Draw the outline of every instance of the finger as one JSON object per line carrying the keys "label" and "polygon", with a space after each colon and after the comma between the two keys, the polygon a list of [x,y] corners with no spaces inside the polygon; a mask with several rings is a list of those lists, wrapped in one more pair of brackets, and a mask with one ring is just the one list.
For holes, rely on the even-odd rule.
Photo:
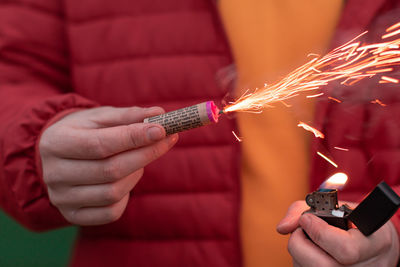
{"label": "finger", "polygon": [[347,265],[353,264],[371,257],[377,255],[377,251],[381,249],[382,243],[378,238],[371,236],[371,239],[367,238],[357,229],[351,229],[347,231],[341,229],[330,225],[323,220],[310,214],[304,214],[299,221],[300,226],[304,229],[313,241],[325,251],[342,264]]}
{"label": "finger", "polygon": [[68,208],[75,209],[85,207],[95,207],[111,205],[118,202],[133,189],[142,176],[143,174],[143,168],[116,182],[112,183],[93,185],[87,185],[59,188],[55,189],[49,188],[49,196],[52,204],[60,208]]}
{"label": "finger", "polygon": [[63,140],[59,140],[58,143],[44,149],[55,155],[62,158],[79,159],[103,159],[122,152],[152,144],[165,138],[166,134],[164,129],[161,125],[146,123],[134,123],[136,124],[89,130],[76,130],[64,134]]}
{"label": "finger", "polygon": [[108,206],[101,207],[97,207],[81,208],[76,210],[68,211],[61,211],[64,217],[70,222],[74,224],[85,226],[96,225],[100,225],[110,223],[115,221],[119,219],[123,213],[129,200],[129,193],[123,199],[116,203]]}
{"label": "finger", "polygon": [[297,261],[293,260],[293,267],[302,267]]}
{"label": "finger", "polygon": [[308,266],[306,267],[321,266],[327,267],[334,266],[339,266],[333,259],[310,240],[306,238],[301,228],[297,228],[291,235],[289,239],[288,246],[288,250],[294,261],[300,266]]}
{"label": "finger", "polygon": [[298,226],[298,220],[301,215],[304,211],[308,209],[308,207],[305,201],[295,201],[289,208],[286,215],[285,216],[278,224],[276,230],[277,228],[278,233],[283,234],[287,234],[293,232]]}
{"label": "finger", "polygon": [[140,148],[121,153],[109,158],[101,160],[86,160],[62,159],[46,164],[53,166],[50,168],[44,168],[44,179],[47,185],[51,186],[66,185],[90,185],[114,182],[132,173],[139,169],[143,168],[148,164],[167,152],[178,141],[178,135],[172,135],[150,146]]}
{"label": "finger", "polygon": [[102,108],[92,109],[90,113],[90,119],[99,127],[111,127],[136,123],[142,122],[146,118],[156,116],[165,113],[164,109],[160,107],[152,107],[148,108],[134,107],[123,108],[107,107],[100,107]]}

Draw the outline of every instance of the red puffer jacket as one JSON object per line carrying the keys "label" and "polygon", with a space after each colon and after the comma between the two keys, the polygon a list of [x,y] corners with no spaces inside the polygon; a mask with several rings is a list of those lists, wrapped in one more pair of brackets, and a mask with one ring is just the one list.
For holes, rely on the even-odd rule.
{"label": "red puffer jacket", "polygon": [[[67,224],[57,210],[50,204],[40,177],[40,168],[35,161],[35,147],[40,133],[46,123],[63,110],[100,105],[127,106],[149,106],[158,105],[170,110],[210,100],[220,101],[226,93],[226,89],[217,85],[216,72],[232,63],[230,52],[216,12],[215,2],[207,0],[171,0],[167,1],[129,0],[62,1],[46,0],[1,1],[0,8],[0,120],[2,124],[0,131],[0,202],[3,209],[29,228],[43,230]],[[231,131],[235,129],[235,120],[222,120],[216,125],[181,134],[179,144],[166,156],[147,167],[143,178],[137,186],[122,218],[114,223],[102,226],[81,228],[72,265],[80,266],[240,266],[241,259],[238,224],[239,186],[239,159],[238,144],[232,138]]]}
{"label": "red puffer jacket", "polygon": [[[65,110],[99,105],[130,106],[134,105],[145,106],[160,105],[168,110],[208,100],[220,100],[226,92],[216,82],[215,73],[232,62],[231,56],[213,0],[168,0],[163,1],[95,0],[90,1],[66,0],[0,0],[0,122],[0,206],[28,228],[43,230],[66,225],[65,220],[49,202],[41,177],[41,169],[37,156],[37,140],[47,122]],[[182,134],[178,145],[165,157],[158,160],[146,168],[145,175],[137,186],[122,218],[114,223],[102,226],[81,228],[72,262],[76,266],[242,266],[238,224],[239,206],[239,148],[230,135],[235,126],[234,120],[223,120],[215,126],[205,127]],[[388,93],[387,98],[379,98],[389,104],[386,109],[368,104],[358,105],[352,119],[348,114],[350,107],[322,101],[319,111],[324,122],[323,129],[327,136],[324,147],[351,145],[355,150],[347,154],[331,151],[336,160],[352,176],[348,194],[357,198],[377,182],[370,177],[379,174],[393,184],[399,179],[399,123],[394,115],[399,106],[399,97]],[[351,0],[347,6],[340,28],[352,26],[354,33],[374,24],[372,18],[389,8],[395,1],[372,0]],[[315,158],[312,185],[318,185],[329,173],[326,163]],[[365,133],[365,122],[370,123],[372,118],[376,123]],[[362,1],[363,10],[351,10]],[[393,115],[382,121],[379,116]],[[354,168],[347,168],[349,161]],[[372,161],[368,155],[375,154]],[[347,132],[358,134],[354,137]]]}

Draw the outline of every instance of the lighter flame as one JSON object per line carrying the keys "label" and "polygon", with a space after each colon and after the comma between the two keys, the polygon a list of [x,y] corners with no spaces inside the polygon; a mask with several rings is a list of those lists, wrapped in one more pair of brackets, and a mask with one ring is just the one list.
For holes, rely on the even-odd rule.
{"label": "lighter flame", "polygon": [[304,128],[304,129],[313,133],[315,137],[320,138],[324,138],[324,134],[318,130],[310,126],[305,123],[300,121],[298,125],[296,126],[300,127]]}
{"label": "lighter flame", "polygon": [[346,183],[348,179],[348,176],[344,173],[338,172],[340,173],[336,173],[330,177],[320,185],[320,188],[329,189],[341,189]]}
{"label": "lighter flame", "polygon": [[[350,86],[364,79],[373,77],[382,73],[392,71],[392,67],[400,64],[400,38],[390,41],[366,45],[361,43],[360,38],[368,32],[364,32],[349,42],[333,50],[326,55],[322,56],[312,54],[313,58],[305,64],[298,68],[276,83],[269,85],[264,85],[264,88],[255,90],[254,92],[247,91],[235,101],[230,103],[223,109],[225,113],[232,112],[247,112],[260,113],[264,107],[271,107],[273,103],[281,102],[296,96],[302,92],[315,91],[326,85],[331,81],[342,80],[342,84]],[[381,37],[384,39],[395,36],[400,35],[400,30],[398,30],[400,22],[386,29],[387,33]],[[395,78],[387,79],[382,78],[384,82],[396,82]]]}

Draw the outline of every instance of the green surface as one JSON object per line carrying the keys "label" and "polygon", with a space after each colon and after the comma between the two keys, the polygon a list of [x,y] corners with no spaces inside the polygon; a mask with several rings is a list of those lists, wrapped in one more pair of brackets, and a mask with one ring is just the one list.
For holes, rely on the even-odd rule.
{"label": "green surface", "polygon": [[0,267],[31,267],[33,266],[48,267],[66,266],[70,256],[70,252],[76,233],[76,228],[72,227],[41,233],[34,233],[27,230],[13,220],[2,212],[0,210]]}

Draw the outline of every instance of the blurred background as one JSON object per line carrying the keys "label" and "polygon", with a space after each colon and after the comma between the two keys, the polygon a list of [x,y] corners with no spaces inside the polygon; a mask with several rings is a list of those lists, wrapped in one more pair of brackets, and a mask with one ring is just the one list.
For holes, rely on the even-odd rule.
{"label": "blurred background", "polygon": [[73,244],[76,234],[77,229],[73,227],[64,228],[59,230],[55,230],[43,233],[36,233],[28,231],[17,223],[7,215],[0,211],[0,267],[30,267],[34,266],[49,267],[67,266],[72,244]]}

